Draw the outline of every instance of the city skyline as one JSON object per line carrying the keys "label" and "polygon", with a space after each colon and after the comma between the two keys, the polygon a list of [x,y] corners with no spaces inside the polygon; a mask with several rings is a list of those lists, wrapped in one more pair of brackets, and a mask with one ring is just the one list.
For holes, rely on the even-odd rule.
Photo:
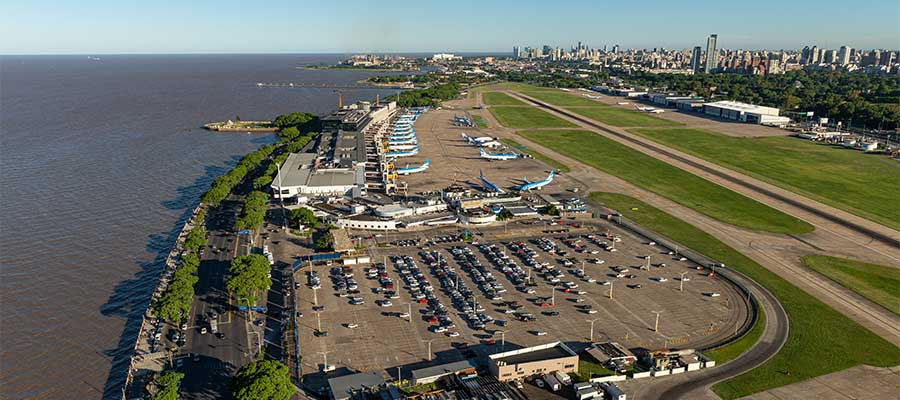
{"label": "city skyline", "polygon": [[288,53],[427,52],[440,51],[508,53],[510,44],[564,46],[580,41],[591,47],[619,45],[623,48],[692,48],[703,43],[711,32],[722,36],[717,48],[740,49],[799,49],[813,43],[822,48],[900,49],[900,29],[896,21],[900,8],[895,2],[881,1],[855,5],[851,10],[838,3],[802,1],[785,4],[772,1],[759,1],[751,7],[686,7],[660,2],[596,4],[578,1],[560,5],[500,1],[486,4],[467,1],[434,4],[394,1],[375,3],[350,1],[326,5],[272,1],[263,6],[228,1],[215,3],[203,1],[184,6],[164,3],[127,5],[101,0],[83,4],[66,1],[43,5],[41,1],[7,6],[8,12],[0,17],[0,37],[17,37],[17,41],[0,41],[0,54],[262,53]]}

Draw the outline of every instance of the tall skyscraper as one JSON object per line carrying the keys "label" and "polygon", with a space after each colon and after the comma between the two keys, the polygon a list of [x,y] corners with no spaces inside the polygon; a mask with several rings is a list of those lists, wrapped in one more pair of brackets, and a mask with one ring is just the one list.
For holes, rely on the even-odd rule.
{"label": "tall skyscraper", "polygon": [[817,46],[813,46],[810,51],[810,57],[809,64],[813,64],[814,65],[819,64],[820,60],[819,55],[819,50]]}
{"label": "tall skyscraper", "polygon": [[619,51],[619,45],[617,44],[612,47],[612,52],[614,53],[618,53]]}
{"label": "tall skyscraper", "polygon": [[518,46],[514,46],[513,49],[513,56],[516,58],[520,58],[521,54],[520,47]]}
{"label": "tall skyscraper", "polygon": [[717,38],[717,34],[711,34],[708,39],[707,44],[706,53],[706,63],[705,67],[704,72],[709,73],[717,68],[718,54],[716,47]]}
{"label": "tall skyscraper", "polygon": [[696,74],[702,72],[701,67],[701,54],[702,50],[700,46],[695,46],[692,52],[691,63],[691,67],[692,71]]}
{"label": "tall skyscraper", "polygon": [[850,58],[852,50],[846,46],[841,46],[838,53],[838,58],[837,62],[843,66],[850,64]]}

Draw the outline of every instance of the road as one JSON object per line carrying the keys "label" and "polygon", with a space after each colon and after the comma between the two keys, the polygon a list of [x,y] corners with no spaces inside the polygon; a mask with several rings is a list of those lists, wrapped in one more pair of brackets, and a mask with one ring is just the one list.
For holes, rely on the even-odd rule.
{"label": "road", "polygon": [[[807,221],[816,227],[816,231],[805,235],[778,235],[758,233],[732,227],[688,210],[673,210],[670,200],[662,200],[661,196],[638,189],[629,183],[615,182],[614,186],[622,186],[626,189],[613,190],[625,193],[639,192],[639,197],[711,233],[797,286],[802,288],[840,312],[893,343],[900,345],[900,319],[889,311],[803,266],[798,260],[801,255],[822,253],[893,265],[900,263],[900,255],[896,245],[886,243],[887,239],[897,237],[897,232],[796,194],[681,152],[642,139],[622,129],[609,127],[514,91],[506,91],[509,95],[544,109],[553,114],[677,167]],[[621,181],[573,160],[564,162],[573,167],[570,177],[582,182],[591,190],[610,185],[610,181]],[[519,140],[552,156],[557,153],[526,140]],[[815,214],[793,205],[795,201],[818,210]],[[822,218],[819,213],[831,214],[834,218]],[[787,197],[791,202],[783,202],[780,197]],[[762,187],[764,191],[755,191],[753,187]],[[834,219],[843,220],[848,224],[837,223]],[[771,197],[768,192],[776,193],[779,197]],[[725,174],[729,179],[721,178],[719,174]],[[714,170],[715,174],[708,172],[708,168]]]}
{"label": "road", "polygon": [[[186,374],[181,386],[184,399],[215,399],[230,397],[226,386],[230,377],[241,366],[250,361],[255,348],[249,348],[246,318],[231,305],[225,287],[226,274],[233,258],[247,253],[246,239],[236,238],[230,231],[241,202],[231,199],[223,202],[221,207],[212,210],[208,218],[208,243],[202,255],[198,273],[199,278],[186,337],[186,344],[179,353],[183,356],[179,369]],[[210,332],[202,335],[201,328],[210,328],[208,320],[214,309],[218,314],[218,330],[225,336],[220,338]],[[194,353],[200,356],[196,362],[191,359]]]}

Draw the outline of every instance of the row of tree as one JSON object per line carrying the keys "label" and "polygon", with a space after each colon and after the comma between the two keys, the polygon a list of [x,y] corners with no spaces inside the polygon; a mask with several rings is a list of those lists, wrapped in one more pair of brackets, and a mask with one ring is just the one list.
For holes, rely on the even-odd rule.
{"label": "row of tree", "polygon": [[416,90],[407,91],[399,94],[399,100],[397,95],[389,96],[385,101],[397,101],[400,107],[423,107],[425,106],[434,107],[439,106],[442,101],[454,99],[459,96],[460,86],[458,83],[448,83],[446,84],[440,84],[429,88]]}
{"label": "row of tree", "polygon": [[247,154],[240,160],[236,166],[223,175],[216,178],[212,183],[210,189],[205,192],[201,197],[202,202],[212,206],[218,205],[221,201],[225,199],[232,190],[247,174],[255,169],[265,160],[269,157],[276,148],[276,145],[267,145],[261,147],[254,152]]}
{"label": "row of tree", "polygon": [[259,191],[253,191],[244,197],[242,214],[237,218],[236,223],[237,229],[258,229],[264,221],[268,202],[268,196],[265,192]]}
{"label": "row of tree", "polygon": [[292,397],[296,390],[289,377],[289,368],[280,362],[272,360],[258,360],[245,365],[236,374],[232,379],[230,389],[233,397],[237,400],[287,400]]}
{"label": "row of tree", "polygon": [[264,256],[259,254],[250,254],[235,258],[230,265],[226,286],[229,292],[234,294],[239,303],[243,305],[249,305],[254,304],[258,299],[255,293],[266,291],[271,287],[272,282],[269,273],[271,266],[268,259]]}
{"label": "row of tree", "polygon": [[175,269],[172,280],[169,284],[166,289],[157,301],[153,310],[155,315],[170,321],[181,321],[189,312],[192,304],[194,293],[194,285],[199,279],[196,275],[200,260],[198,256],[194,253],[187,253],[182,256],[179,267]]}

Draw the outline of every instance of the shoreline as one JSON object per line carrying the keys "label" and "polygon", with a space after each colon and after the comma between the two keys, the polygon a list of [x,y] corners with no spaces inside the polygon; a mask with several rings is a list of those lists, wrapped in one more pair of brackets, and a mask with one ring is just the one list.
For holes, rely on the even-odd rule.
{"label": "shoreline", "polygon": [[[156,317],[152,315],[153,305],[167,287],[171,277],[178,265],[176,261],[183,250],[183,245],[188,232],[196,226],[198,214],[207,208],[202,202],[195,206],[190,215],[185,222],[166,258],[157,282],[143,313],[141,325],[134,343],[122,391],[122,400],[129,399],[128,393],[134,381],[137,372],[144,369],[137,366],[144,361],[142,356],[152,354],[148,348],[142,349],[143,341],[149,337],[150,331],[153,327],[151,323]],[[147,371],[160,372],[162,368],[158,370],[146,367]]]}
{"label": "shoreline", "polygon": [[246,132],[250,133],[254,132],[259,133],[266,133],[277,132],[280,128],[273,126],[271,121],[238,121],[236,122],[229,120],[227,121],[212,122],[203,125],[204,129],[217,132]]}

